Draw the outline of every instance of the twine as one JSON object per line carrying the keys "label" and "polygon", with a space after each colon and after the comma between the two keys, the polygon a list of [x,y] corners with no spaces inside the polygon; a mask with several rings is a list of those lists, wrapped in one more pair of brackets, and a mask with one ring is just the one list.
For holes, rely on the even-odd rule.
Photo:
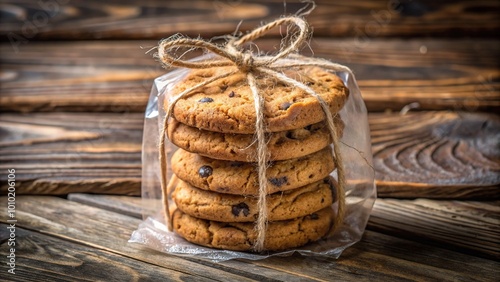
{"label": "twine", "polygon": [[[316,98],[325,114],[333,145],[333,157],[336,164],[338,180],[337,190],[338,200],[337,216],[335,217],[332,232],[342,224],[345,211],[345,187],[346,183],[342,156],[340,152],[339,138],[335,129],[334,119],[327,103],[314,90],[300,82],[284,75],[280,70],[295,67],[308,67],[315,66],[334,71],[352,73],[350,69],[342,65],[318,58],[307,57],[297,54],[298,49],[308,39],[309,31],[307,22],[299,17],[284,17],[258,28],[238,39],[233,37],[223,47],[200,39],[183,38],[175,37],[162,40],[159,44],[158,51],[158,57],[165,66],[170,66],[194,69],[200,69],[235,66],[234,70],[208,79],[180,93],[169,101],[160,136],[159,151],[159,156],[161,167],[161,185],[164,190],[166,186],[166,163],[165,140],[167,134],[168,120],[177,101],[189,94],[213,82],[240,72],[246,74],[247,81],[253,96],[256,114],[256,129],[258,176],[259,187],[258,204],[259,213],[255,226],[257,233],[257,238],[253,246],[255,251],[263,251],[268,219],[266,197],[268,193],[266,171],[269,159],[265,134],[264,98],[260,93],[255,79],[256,74],[264,74],[274,78],[290,86],[298,87],[308,94]],[[279,52],[273,56],[264,56],[241,50],[241,46],[256,39],[261,37],[273,28],[284,24],[293,24],[299,28],[294,33],[288,46],[282,46]],[[172,56],[169,52],[186,47],[193,49],[203,49],[219,56],[217,57],[201,61],[186,61]],[[164,197],[163,202],[169,215],[167,193],[163,193]],[[168,225],[172,231],[172,223],[169,216]]]}

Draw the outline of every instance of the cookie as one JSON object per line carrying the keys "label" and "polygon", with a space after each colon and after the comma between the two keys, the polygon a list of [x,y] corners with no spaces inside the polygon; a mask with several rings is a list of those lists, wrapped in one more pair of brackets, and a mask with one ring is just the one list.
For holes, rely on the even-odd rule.
{"label": "cookie", "polygon": [[[218,193],[199,189],[194,187],[186,182],[180,181],[172,194],[172,199],[176,202],[177,208],[185,213],[197,218],[225,222],[254,222],[258,217],[258,197],[254,196],[253,197]],[[329,206],[333,203],[333,195],[332,191],[336,188],[331,186],[333,182],[326,179],[295,189],[282,192],[278,192],[267,196],[268,218],[269,221],[276,221],[293,219],[307,215]]]}
{"label": "cookie", "polygon": [[[173,118],[189,126],[211,131],[226,133],[251,134],[255,132],[256,117],[253,96],[249,87],[244,73],[238,73],[211,83],[181,99],[176,104],[173,111]],[[306,93],[300,88],[287,85],[274,79],[259,74],[256,78],[260,95],[265,98],[264,112],[267,132],[275,132],[301,128],[311,124],[320,122],[325,119],[324,113],[317,99]],[[349,92],[339,77],[318,67],[305,67],[303,68],[295,68],[284,71],[286,75],[312,88],[328,105],[332,113],[337,113],[343,106],[348,98]],[[171,95],[175,96],[183,91],[211,78],[233,70],[233,67],[216,68],[192,70],[187,76],[172,89]]]}
{"label": "cookie", "polygon": [[[223,193],[243,195],[258,195],[259,191],[256,163],[251,163],[219,160],[213,159],[188,152],[182,149],[178,149],[173,155],[171,161],[171,167],[173,171],[179,178],[192,185],[198,188]],[[273,162],[269,167],[266,174],[268,179],[268,193],[271,194],[280,191],[284,191],[297,188],[323,179],[329,175],[334,169],[334,163],[330,147],[329,146],[317,152],[300,158]]]}
{"label": "cookie", "polygon": [[[171,214],[174,231],[190,242],[200,245],[215,248],[239,251],[251,251],[254,243],[257,237],[257,233],[253,223],[227,223],[212,221],[196,218],[184,213],[177,208]],[[292,220],[269,222],[264,243],[265,250],[272,251],[278,251],[298,247],[313,241],[317,241],[327,234],[332,225],[334,214],[333,210],[329,207],[300,218]]]}
{"label": "cookie", "polygon": [[[256,161],[256,149],[257,145],[252,134],[227,134],[203,130],[197,128],[191,127],[172,119],[169,124],[168,129],[168,135],[171,142],[182,149],[208,157],[215,159],[236,161],[251,162]],[[331,140],[328,128],[324,123],[318,123],[294,130],[271,133],[269,134],[268,151],[270,154],[270,160],[282,160],[298,158],[314,153],[324,148],[330,144]],[[340,118],[336,118],[335,122],[337,126],[337,133],[341,136],[343,124]]]}

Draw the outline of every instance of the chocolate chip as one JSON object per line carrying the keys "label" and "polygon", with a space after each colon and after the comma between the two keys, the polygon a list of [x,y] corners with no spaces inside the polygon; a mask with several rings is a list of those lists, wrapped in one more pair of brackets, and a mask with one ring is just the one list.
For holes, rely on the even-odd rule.
{"label": "chocolate chip", "polygon": [[224,92],[228,87],[228,85],[223,85],[219,86],[222,92]]}
{"label": "chocolate chip", "polygon": [[231,98],[235,96],[235,92],[233,91],[231,91],[228,96]]}
{"label": "chocolate chip", "polygon": [[244,162],[236,161],[232,161],[230,164],[231,167],[240,167],[244,165]]}
{"label": "chocolate chip", "polygon": [[248,216],[250,212],[249,209],[248,205],[245,203],[239,203],[239,204],[232,206],[232,214],[235,216],[239,216],[241,212],[244,216]]}
{"label": "chocolate chip", "polygon": [[201,99],[197,102],[203,103],[207,103],[215,101],[211,98],[209,97],[205,97]]}
{"label": "chocolate chip", "polygon": [[314,213],[310,215],[309,214],[309,218],[313,220],[315,220],[319,219],[319,218],[318,214]]}
{"label": "chocolate chip", "polygon": [[200,167],[198,171],[199,176],[203,178],[206,178],[212,175],[213,170],[212,167],[208,166],[209,165],[205,165],[201,167]]}
{"label": "chocolate chip", "polygon": [[332,194],[333,201],[336,201],[337,191],[334,183],[330,177],[326,177],[323,182],[326,184],[328,184],[331,192]]}
{"label": "chocolate chip", "polygon": [[284,184],[288,182],[288,180],[286,176],[282,176],[284,177],[274,178],[270,178],[269,181],[274,185],[278,187],[280,187]]}
{"label": "chocolate chip", "polygon": [[334,185],[330,177],[325,178],[323,181],[326,185],[327,183],[331,189],[334,189]]}
{"label": "chocolate chip", "polygon": [[281,110],[286,110],[293,104],[289,102],[285,102],[281,104],[280,107]]}
{"label": "chocolate chip", "polygon": [[311,132],[314,132],[322,128],[323,125],[321,123],[317,123],[315,124],[307,125],[304,129]]}

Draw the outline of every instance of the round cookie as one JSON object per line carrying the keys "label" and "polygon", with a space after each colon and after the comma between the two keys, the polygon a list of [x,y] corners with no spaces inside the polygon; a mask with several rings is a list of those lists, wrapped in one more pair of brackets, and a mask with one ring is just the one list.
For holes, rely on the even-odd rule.
{"label": "round cookie", "polygon": [[[168,135],[171,142],[177,146],[190,152],[198,154],[215,159],[235,161],[252,162],[256,160],[256,149],[257,145],[252,134],[227,134],[203,130],[188,126],[171,118],[168,128]],[[268,151],[270,154],[270,160],[283,160],[303,157],[318,151],[329,145],[331,141],[329,131],[324,123],[318,123],[294,130],[278,132],[269,134]],[[337,133],[340,137],[343,129],[343,123],[340,118],[336,118],[335,122],[337,126]]]}
{"label": "round cookie", "polygon": [[[226,133],[251,134],[255,132],[255,126],[256,120],[253,96],[247,82],[245,74],[238,73],[211,83],[179,100],[176,104],[173,111],[173,118],[189,126],[211,131]],[[299,88],[287,85],[272,78],[257,75],[256,79],[260,95],[265,98],[264,112],[267,132],[285,131],[304,127],[310,124],[321,122],[325,119],[324,113],[317,99]],[[349,92],[340,78],[336,75],[317,67],[304,67],[302,68],[295,68],[284,71],[285,75],[305,84],[314,90],[329,106],[331,112],[336,113],[342,108],[348,98]],[[233,70],[233,66],[221,68],[199,69],[193,70],[180,82],[172,90],[172,97],[204,81]]]}
{"label": "round cookie", "polygon": [[[258,198],[218,193],[199,189],[192,186],[186,182],[180,181],[172,195],[178,209],[194,217],[209,220],[224,222],[254,222],[258,216]],[[333,203],[333,190],[336,188],[332,186],[333,182],[326,179],[295,189],[283,192],[278,192],[267,196],[268,221],[272,221],[289,220],[307,215],[329,206]]]}
{"label": "round cookie", "polygon": [[[219,160],[213,159],[188,152],[182,149],[178,149],[173,155],[171,161],[173,171],[179,178],[192,185],[198,188],[223,193],[242,195],[258,195],[259,191],[256,163],[251,163]],[[330,147],[329,146],[317,152],[300,158],[273,162],[268,168],[266,173],[268,180],[268,193],[271,194],[280,191],[284,191],[297,188],[323,179],[328,176],[335,167]]]}
{"label": "round cookie", "polygon": [[[196,244],[214,248],[239,251],[251,251],[254,243],[257,237],[257,233],[253,223],[226,223],[195,218],[182,212],[177,208],[171,214],[174,231],[184,238],[188,241]],[[334,213],[330,206],[317,212],[297,219],[292,220],[269,222],[267,230],[264,245],[265,250],[272,251],[278,251],[298,247],[313,241],[317,241],[327,234],[333,224]]]}

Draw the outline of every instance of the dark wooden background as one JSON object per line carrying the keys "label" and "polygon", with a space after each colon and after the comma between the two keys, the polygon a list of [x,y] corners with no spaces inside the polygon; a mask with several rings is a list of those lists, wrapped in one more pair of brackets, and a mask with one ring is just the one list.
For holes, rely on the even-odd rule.
{"label": "dark wooden background", "polygon": [[[356,271],[364,277],[393,279],[402,278],[415,279],[424,277],[445,280],[477,278],[470,273],[490,271],[499,265],[488,259],[499,259],[500,116],[499,23],[500,1],[425,1],[421,0],[333,1],[322,0],[307,18],[315,32],[309,47],[302,52],[348,65],[355,73],[368,109],[379,198],[376,202],[365,239],[347,254],[348,259],[335,262],[335,269],[307,269],[301,256],[291,259],[304,279],[327,279],[330,274],[352,280]],[[18,210],[22,208],[22,236],[31,244],[22,248],[35,259],[24,261],[26,279],[35,271],[51,276],[36,266],[42,260],[50,270],[60,262],[43,261],[31,248],[58,243],[57,253],[70,248],[73,256],[95,252],[109,260],[135,269],[142,263],[153,264],[149,279],[170,270],[179,278],[177,266],[159,262],[163,257],[113,242],[113,233],[104,227],[114,220],[128,221],[120,236],[123,244],[138,222],[140,200],[134,196],[140,195],[143,114],[153,79],[165,72],[147,51],[161,39],[176,33],[209,38],[234,32],[241,21],[240,30],[245,31],[285,14],[293,14],[305,5],[299,1],[264,0],[166,1],[88,1],[66,0],[24,1],[2,0],[0,6],[0,191],[7,192],[7,169],[16,168]],[[283,277],[294,280],[298,274],[282,267],[279,258],[251,264],[263,272],[262,276],[250,273],[247,264],[235,262],[225,266],[167,256],[185,266],[187,275],[202,277],[206,268],[218,275],[233,273],[228,279]],[[257,43],[263,49],[272,50],[280,33],[276,31]],[[393,263],[395,270],[364,268],[361,261]],[[101,236],[88,238],[81,234],[93,223]],[[457,256],[457,261],[468,261],[469,266],[433,258],[433,251],[438,257]],[[101,221],[85,223],[91,215],[98,213]],[[62,266],[58,273],[76,278]],[[409,258],[408,247],[415,251],[416,258]],[[405,264],[409,259],[414,263],[411,270]],[[81,221],[73,223],[70,214]],[[433,263],[443,269],[432,269]]]}

